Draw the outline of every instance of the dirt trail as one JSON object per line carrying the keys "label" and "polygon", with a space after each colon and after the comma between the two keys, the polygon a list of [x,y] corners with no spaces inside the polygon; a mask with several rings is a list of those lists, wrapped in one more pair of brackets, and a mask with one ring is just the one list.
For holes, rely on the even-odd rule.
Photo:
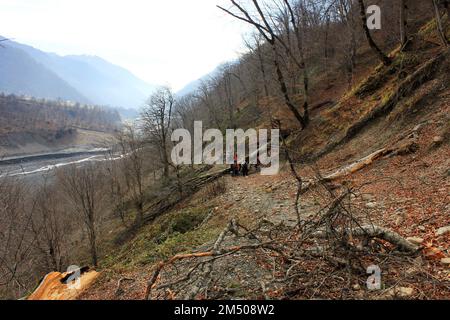
{"label": "dirt trail", "polygon": [[[247,178],[241,177],[227,177],[228,192],[221,196],[221,200],[226,208],[229,208],[229,215],[238,218],[244,213],[254,216],[257,220],[266,219],[276,225],[282,223],[289,227],[295,227],[297,223],[297,218],[294,207],[295,203],[295,199],[296,181],[288,173],[284,173],[279,176],[262,176],[258,174],[254,174]],[[303,199],[300,206],[300,210],[302,218],[306,218],[311,214],[315,213],[321,207],[309,199]]]}

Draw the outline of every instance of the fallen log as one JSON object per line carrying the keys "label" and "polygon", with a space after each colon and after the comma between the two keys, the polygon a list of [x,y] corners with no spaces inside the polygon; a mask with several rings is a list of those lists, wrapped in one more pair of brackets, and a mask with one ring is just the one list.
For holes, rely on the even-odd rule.
{"label": "fallen log", "polygon": [[[414,253],[418,252],[420,248],[407,240],[394,231],[382,227],[371,225],[364,225],[351,230],[338,230],[339,233],[344,232],[354,237],[359,237],[376,238],[384,240],[396,246],[401,251],[410,253]],[[314,237],[319,238],[327,238],[329,234],[325,231],[318,231],[313,234]]]}
{"label": "fallen log", "polygon": [[324,177],[324,180],[328,181],[332,181],[341,178],[359,171],[364,168],[370,165],[375,161],[387,153],[389,149],[383,148],[357,161],[350,165],[344,167],[329,175]]}
{"label": "fallen log", "polygon": [[349,165],[345,166],[330,174],[325,176],[320,179],[316,179],[310,180],[304,183],[302,187],[302,194],[306,193],[310,189],[315,186],[320,182],[331,182],[338,179],[342,178],[357,172],[372,164],[376,160],[388,154],[393,151],[391,149],[383,148]]}
{"label": "fallen log", "polygon": [[119,245],[124,243],[133,237],[140,228],[144,225],[153,222],[158,217],[171,210],[182,201],[188,198],[207,184],[213,182],[227,174],[229,172],[229,168],[225,166],[221,166],[213,170],[211,169],[205,173],[203,167],[198,170],[199,174],[183,182],[183,193],[180,194],[178,187],[175,183],[167,187],[160,192],[156,199],[146,211],[142,221],[139,225],[134,225],[117,236],[114,242]]}
{"label": "fallen log", "polygon": [[[408,133],[407,137],[394,143],[394,145],[380,149],[365,157],[349,165],[345,166],[330,174],[324,177],[319,181],[326,182],[331,182],[338,179],[342,178],[355,173],[371,165],[377,160],[382,158],[386,156],[390,157],[400,155],[405,155],[410,153],[414,153],[418,147],[416,141],[417,132],[420,127]],[[319,182],[318,180],[309,180],[303,187],[302,193],[304,193]]]}

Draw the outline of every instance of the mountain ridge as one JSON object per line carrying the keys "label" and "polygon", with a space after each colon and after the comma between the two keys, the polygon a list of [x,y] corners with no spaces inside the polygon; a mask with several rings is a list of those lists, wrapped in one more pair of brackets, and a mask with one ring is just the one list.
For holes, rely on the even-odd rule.
{"label": "mountain ridge", "polygon": [[[61,99],[77,102],[137,109],[154,90],[155,86],[145,82],[124,68],[97,56],[79,55],[68,55],[62,56],[55,53],[49,53],[25,44],[12,41],[3,42],[3,56],[0,62],[0,70],[6,70],[0,73],[0,89],[7,93],[31,95],[38,98]],[[20,76],[27,72],[31,73],[32,77],[37,78],[41,75],[46,75],[52,82],[40,81],[31,81]],[[35,84],[35,89],[31,91],[29,82]],[[30,70],[23,70],[23,66],[28,66]],[[6,50],[10,55],[4,55]]]}

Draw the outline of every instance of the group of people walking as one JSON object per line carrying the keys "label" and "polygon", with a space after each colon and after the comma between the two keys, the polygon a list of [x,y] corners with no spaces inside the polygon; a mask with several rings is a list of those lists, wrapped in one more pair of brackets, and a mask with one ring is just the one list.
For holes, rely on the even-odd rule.
{"label": "group of people walking", "polygon": [[[231,165],[231,171],[232,175],[236,177],[241,175],[244,177],[248,177],[249,175],[250,167],[249,160],[250,159],[246,158],[243,163],[239,163],[237,154],[235,154],[234,159],[234,164]],[[257,163],[255,166],[256,170],[260,169],[259,168],[259,158],[258,156]]]}

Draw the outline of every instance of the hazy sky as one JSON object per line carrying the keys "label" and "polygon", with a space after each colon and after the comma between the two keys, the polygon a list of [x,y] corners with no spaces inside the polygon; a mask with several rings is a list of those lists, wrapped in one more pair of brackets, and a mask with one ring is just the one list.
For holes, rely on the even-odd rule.
{"label": "hazy sky", "polygon": [[169,84],[177,91],[189,82],[211,71],[219,64],[237,57],[238,53],[245,51],[242,42],[242,34],[249,30],[247,26],[230,18],[216,8],[216,4],[228,4],[228,0],[0,0],[0,35],[13,38],[18,42],[28,44],[43,50],[63,54],[84,54],[97,55],[113,63],[123,66],[147,82],[155,84]]}

